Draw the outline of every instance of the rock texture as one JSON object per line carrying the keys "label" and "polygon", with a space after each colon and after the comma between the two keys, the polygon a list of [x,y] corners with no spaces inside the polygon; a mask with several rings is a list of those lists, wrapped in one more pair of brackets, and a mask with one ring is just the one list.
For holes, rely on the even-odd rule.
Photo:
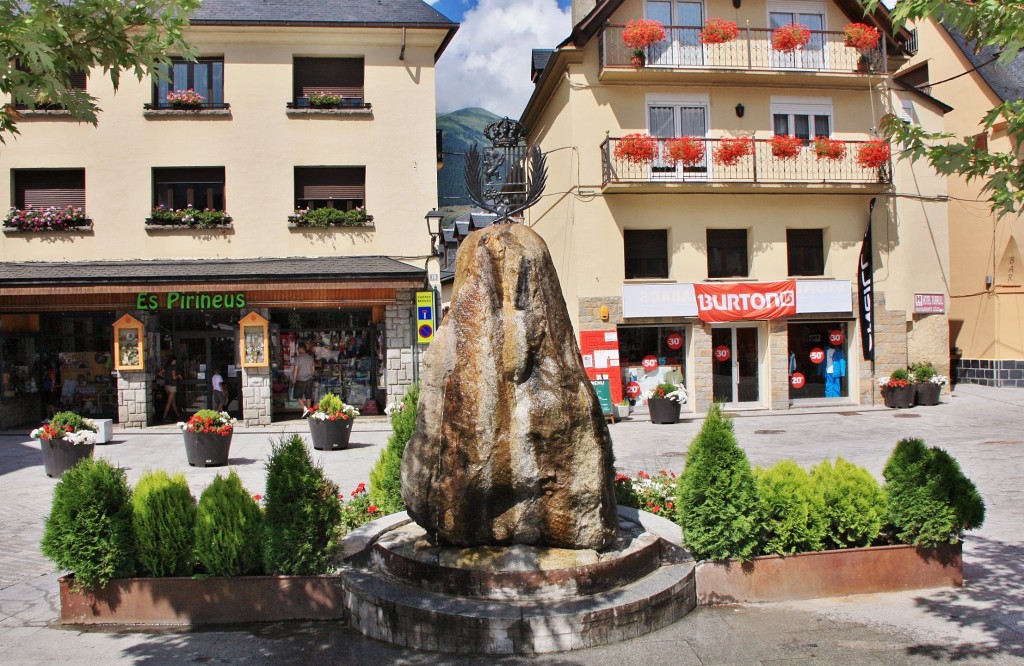
{"label": "rock texture", "polygon": [[441,541],[462,546],[523,544],[599,550],[614,543],[617,526],[612,445],[600,406],[585,373],[554,267],[544,241],[533,231],[520,225],[501,224],[473,233],[460,247],[450,311],[425,356],[416,430],[406,448],[402,463],[402,494],[411,518]]}

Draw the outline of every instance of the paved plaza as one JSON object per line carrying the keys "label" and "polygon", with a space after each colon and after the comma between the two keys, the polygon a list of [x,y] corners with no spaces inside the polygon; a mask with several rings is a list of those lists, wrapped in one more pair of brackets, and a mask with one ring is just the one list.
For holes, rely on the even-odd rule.
{"label": "paved plaza", "polygon": [[[961,386],[940,406],[902,411],[873,408],[805,409],[779,414],[752,412],[735,414],[736,433],[753,464],[768,465],[785,458],[808,466],[837,455],[862,465],[878,477],[897,439],[912,435],[952,452],[987,502],[984,528],[968,534],[964,552],[964,588],[835,598],[791,603],[699,608],[672,627],[609,647],[533,658],[463,658],[402,649],[366,639],[335,623],[279,623],[193,629],[78,629],[58,627],[57,573],[39,552],[39,543],[55,480],[45,477],[38,444],[23,432],[0,433],[0,664],[239,663],[293,664],[427,664],[470,663],[750,665],[757,664],[1024,664],[1024,418],[1024,390]],[[621,472],[682,470],[687,446],[700,427],[700,418],[673,425],[655,425],[642,416],[610,426]],[[114,442],[96,448],[96,454],[125,468],[133,484],[147,467],[184,471],[196,496],[221,469],[188,468],[180,432],[172,425],[135,432],[115,430]],[[384,417],[364,417],[357,420],[349,450],[314,453],[346,494],[367,477],[390,432]],[[270,440],[289,432],[308,432],[304,421],[291,421],[260,429],[238,429],[233,439],[230,462],[251,493],[262,493]]]}

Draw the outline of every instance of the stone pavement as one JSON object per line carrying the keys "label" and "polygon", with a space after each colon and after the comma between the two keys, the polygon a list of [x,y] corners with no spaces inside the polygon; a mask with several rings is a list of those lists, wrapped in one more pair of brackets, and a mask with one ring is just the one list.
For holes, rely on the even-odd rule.
{"label": "stone pavement", "polygon": [[[969,534],[964,549],[965,587],[773,604],[700,608],[675,625],[655,633],[607,647],[535,658],[464,658],[400,649],[363,638],[341,626],[325,623],[279,623],[196,629],[66,629],[54,624],[58,614],[56,574],[37,546],[55,482],[44,475],[38,445],[22,432],[0,433],[0,664],[41,664],[64,660],[84,664],[208,662],[286,664],[482,664],[534,662],[544,664],[937,664],[1024,664],[1024,390],[961,386],[940,406],[902,411],[869,408],[801,409],[786,413],[740,412],[735,415],[736,436],[754,464],[768,465],[787,457],[807,466],[838,455],[864,466],[878,477],[897,439],[914,435],[950,451],[977,485],[988,506],[985,526]],[[624,472],[682,470],[687,446],[700,426],[700,418],[673,425],[655,425],[640,416],[611,426],[618,466]],[[138,432],[116,431],[113,444],[97,447],[97,454],[124,466],[132,483],[146,467],[183,470],[196,494],[222,469],[195,469],[185,465],[181,434],[171,425]],[[363,417],[357,421],[350,450],[316,453],[328,474],[347,492],[363,481],[390,433],[384,417]],[[292,421],[260,429],[239,429],[233,439],[231,463],[252,493],[262,492],[265,459],[272,439],[286,432],[307,432],[304,422]]]}

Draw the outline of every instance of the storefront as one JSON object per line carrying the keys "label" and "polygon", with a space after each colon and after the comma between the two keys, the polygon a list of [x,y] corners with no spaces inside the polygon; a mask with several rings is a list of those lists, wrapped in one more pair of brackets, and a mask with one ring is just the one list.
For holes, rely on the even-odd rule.
{"label": "storefront", "polygon": [[[99,263],[74,268],[74,275],[61,275],[61,264],[46,270],[41,264],[3,265],[4,291],[0,298],[0,366],[3,383],[0,395],[0,428],[35,423],[47,415],[56,394],[56,406],[118,421],[129,427],[161,422],[167,397],[159,371],[174,356],[179,379],[175,403],[183,415],[215,406],[212,379],[219,370],[228,395],[227,410],[248,425],[267,424],[274,419],[293,418],[301,411],[292,392],[292,366],[300,343],[316,360],[316,399],[331,391],[366,413],[382,413],[385,404],[400,397],[416,377],[413,320],[414,292],[423,285],[423,270],[385,258],[333,258],[252,261],[184,262]],[[116,357],[115,330],[126,316],[138,326],[139,357],[129,365]],[[316,275],[316,281],[282,279],[282,275]],[[147,276],[131,275],[145,269]]]}

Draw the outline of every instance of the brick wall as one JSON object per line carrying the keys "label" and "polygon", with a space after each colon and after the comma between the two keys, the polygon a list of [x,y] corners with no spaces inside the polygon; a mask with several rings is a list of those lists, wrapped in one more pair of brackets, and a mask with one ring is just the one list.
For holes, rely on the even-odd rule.
{"label": "brick wall", "polygon": [[413,322],[415,290],[400,290],[397,294],[396,303],[387,305],[385,314],[386,336],[386,371],[387,403],[397,402],[402,399],[417,374],[414,364],[414,346],[416,342],[414,338]]}

